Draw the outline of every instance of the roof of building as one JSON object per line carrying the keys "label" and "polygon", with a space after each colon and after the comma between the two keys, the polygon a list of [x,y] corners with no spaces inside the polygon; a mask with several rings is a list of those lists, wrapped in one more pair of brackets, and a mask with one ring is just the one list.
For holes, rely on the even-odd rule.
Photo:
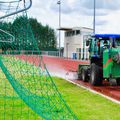
{"label": "roof of building", "polygon": [[93,30],[93,29],[85,27],[75,27],[71,28],[67,27],[61,27],[56,30],[67,31],[78,30],[82,29],[86,29]]}
{"label": "roof of building", "polygon": [[66,31],[71,31],[72,29],[72,28],[60,27],[62,28],[58,28],[57,30]]}

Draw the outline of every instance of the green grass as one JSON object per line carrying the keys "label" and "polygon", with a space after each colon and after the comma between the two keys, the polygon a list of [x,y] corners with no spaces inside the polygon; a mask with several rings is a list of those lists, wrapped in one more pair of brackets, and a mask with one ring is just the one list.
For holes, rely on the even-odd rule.
{"label": "green grass", "polygon": [[120,105],[119,105],[108,100],[107,99],[100,96],[92,93],[87,90],[83,89],[64,80],[56,77],[55,82],[59,90],[66,101],[77,116],[78,116],[79,120],[120,120]]}
{"label": "green grass", "polygon": [[20,98],[16,93],[8,81],[3,74],[1,70],[0,71],[0,120],[38,120],[38,119],[42,120],[39,116],[30,109]]}
{"label": "green grass", "polygon": [[[66,101],[75,114],[78,116],[79,120],[119,120],[120,118],[120,105],[118,105],[98,95],[96,95],[88,91],[74,85],[62,79],[58,78],[54,78],[54,80],[59,90]],[[34,120],[36,115],[36,119],[40,119],[33,111],[28,108],[18,96],[17,96],[15,92],[14,95],[17,97],[12,97],[8,95],[10,97],[0,97],[0,120],[2,120],[4,117],[4,113],[6,114],[5,118],[9,118],[10,114],[12,115],[13,113],[11,112],[15,112],[14,116],[13,117],[14,119],[12,120],[20,120],[22,117],[22,120],[26,120],[29,118],[31,119],[29,120]],[[4,107],[5,101],[6,103],[6,107],[7,111],[3,111],[5,110]],[[12,108],[13,110],[13,104],[14,106],[14,110],[11,111]],[[8,89],[11,90],[12,90],[12,88]],[[21,112],[21,108],[22,110],[22,115]],[[10,93],[11,95],[11,92]]]}

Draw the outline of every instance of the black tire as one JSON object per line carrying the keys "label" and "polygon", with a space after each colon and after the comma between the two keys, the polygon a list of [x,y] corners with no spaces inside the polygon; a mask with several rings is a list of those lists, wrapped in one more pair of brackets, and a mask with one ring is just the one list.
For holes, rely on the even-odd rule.
{"label": "black tire", "polygon": [[119,87],[120,85],[120,78],[116,79],[116,82]]}
{"label": "black tire", "polygon": [[93,63],[91,64],[90,75],[90,81],[89,81],[91,85],[98,86],[102,85],[102,77],[103,79],[102,75],[102,71],[99,66]]}
{"label": "black tire", "polygon": [[109,81],[111,86],[117,86],[118,85],[119,87],[120,83],[120,78],[116,78],[118,79],[110,79]]}
{"label": "black tire", "polygon": [[117,86],[117,80],[112,78],[109,79],[110,86]]}
{"label": "black tire", "polygon": [[82,69],[81,72],[81,77],[82,81],[87,82],[88,80],[87,70],[86,69]]}
{"label": "black tire", "polygon": [[78,80],[81,80],[82,78],[80,73],[78,73]]}

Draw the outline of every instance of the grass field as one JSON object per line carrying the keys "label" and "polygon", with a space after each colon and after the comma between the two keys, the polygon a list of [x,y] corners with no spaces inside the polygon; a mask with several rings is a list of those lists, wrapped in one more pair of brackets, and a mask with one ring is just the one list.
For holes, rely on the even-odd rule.
{"label": "grass field", "polygon": [[[120,118],[120,105],[118,105],[98,95],[93,94],[88,91],[78,87],[62,79],[58,78],[54,78],[56,84],[58,88],[62,94],[65,100],[66,100],[70,107],[78,117],[79,119],[80,120],[119,120]],[[19,97],[5,97],[1,97],[0,100],[0,120],[2,120],[4,117],[4,104],[3,104],[6,100],[6,108],[9,108],[10,110],[7,110],[6,113],[6,120],[8,120],[10,114],[12,115],[11,110],[13,105],[13,103],[15,107],[13,111],[12,112],[15,112],[15,115],[13,116],[14,120],[18,120],[22,118],[22,120],[28,120],[28,118],[32,119],[30,120],[39,119],[43,120],[39,117],[22,102]],[[22,108],[22,112],[21,114],[21,110]],[[14,102],[13,101],[14,99]]]}
{"label": "grass field", "polygon": [[58,88],[62,95],[76,115],[78,116],[79,120],[120,120],[120,105],[114,103],[98,95],[92,93],[79,87],[68,82],[62,79],[55,78],[55,82]]}
{"label": "grass field", "polygon": [[[120,105],[113,103],[110,101],[98,95],[92,93],[79,87],[68,82],[60,78],[54,77],[53,79],[57,86],[63,97],[66,101],[75,114],[78,116],[79,120],[119,120],[120,118]],[[30,109],[20,98],[13,89],[12,87],[0,69],[0,120],[38,120],[38,119],[42,120],[42,118],[41,118]],[[26,73],[26,71],[22,71],[20,72],[24,72],[23,76],[21,77],[25,78],[21,81],[25,81],[25,85],[27,85],[25,80],[28,80],[29,85],[32,78],[32,77],[27,78]],[[20,71],[21,68],[22,67],[16,66],[18,67],[8,65],[8,68],[11,69],[15,69],[14,72],[16,71]],[[30,65],[27,65],[27,68],[25,67],[23,67],[23,70],[25,69],[25,70],[28,69],[31,73],[32,72],[31,67]],[[16,78],[20,77],[20,74],[16,74],[15,76]],[[32,83],[32,88],[34,88],[34,85],[37,85]],[[25,63],[19,63],[23,66],[24,64]],[[35,71],[37,71],[37,68],[34,68]],[[13,61],[11,58],[11,65]]]}

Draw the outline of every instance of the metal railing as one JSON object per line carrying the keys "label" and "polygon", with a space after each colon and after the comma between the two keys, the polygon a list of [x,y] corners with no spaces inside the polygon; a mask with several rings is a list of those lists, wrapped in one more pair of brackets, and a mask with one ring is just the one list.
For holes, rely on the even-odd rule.
{"label": "metal railing", "polygon": [[8,55],[12,54],[16,55],[15,54],[17,55],[18,54],[33,55],[37,55],[46,56],[58,57],[67,59],[82,60],[89,60],[89,52],[85,52],[84,54],[84,58],[83,55],[83,51],[82,53],[78,52],[76,53],[76,57],[65,57],[63,52],[62,54],[61,52],[61,55],[59,55],[59,51],[38,51],[24,50],[10,50],[4,51],[0,50],[0,53],[3,54],[10,54]]}

